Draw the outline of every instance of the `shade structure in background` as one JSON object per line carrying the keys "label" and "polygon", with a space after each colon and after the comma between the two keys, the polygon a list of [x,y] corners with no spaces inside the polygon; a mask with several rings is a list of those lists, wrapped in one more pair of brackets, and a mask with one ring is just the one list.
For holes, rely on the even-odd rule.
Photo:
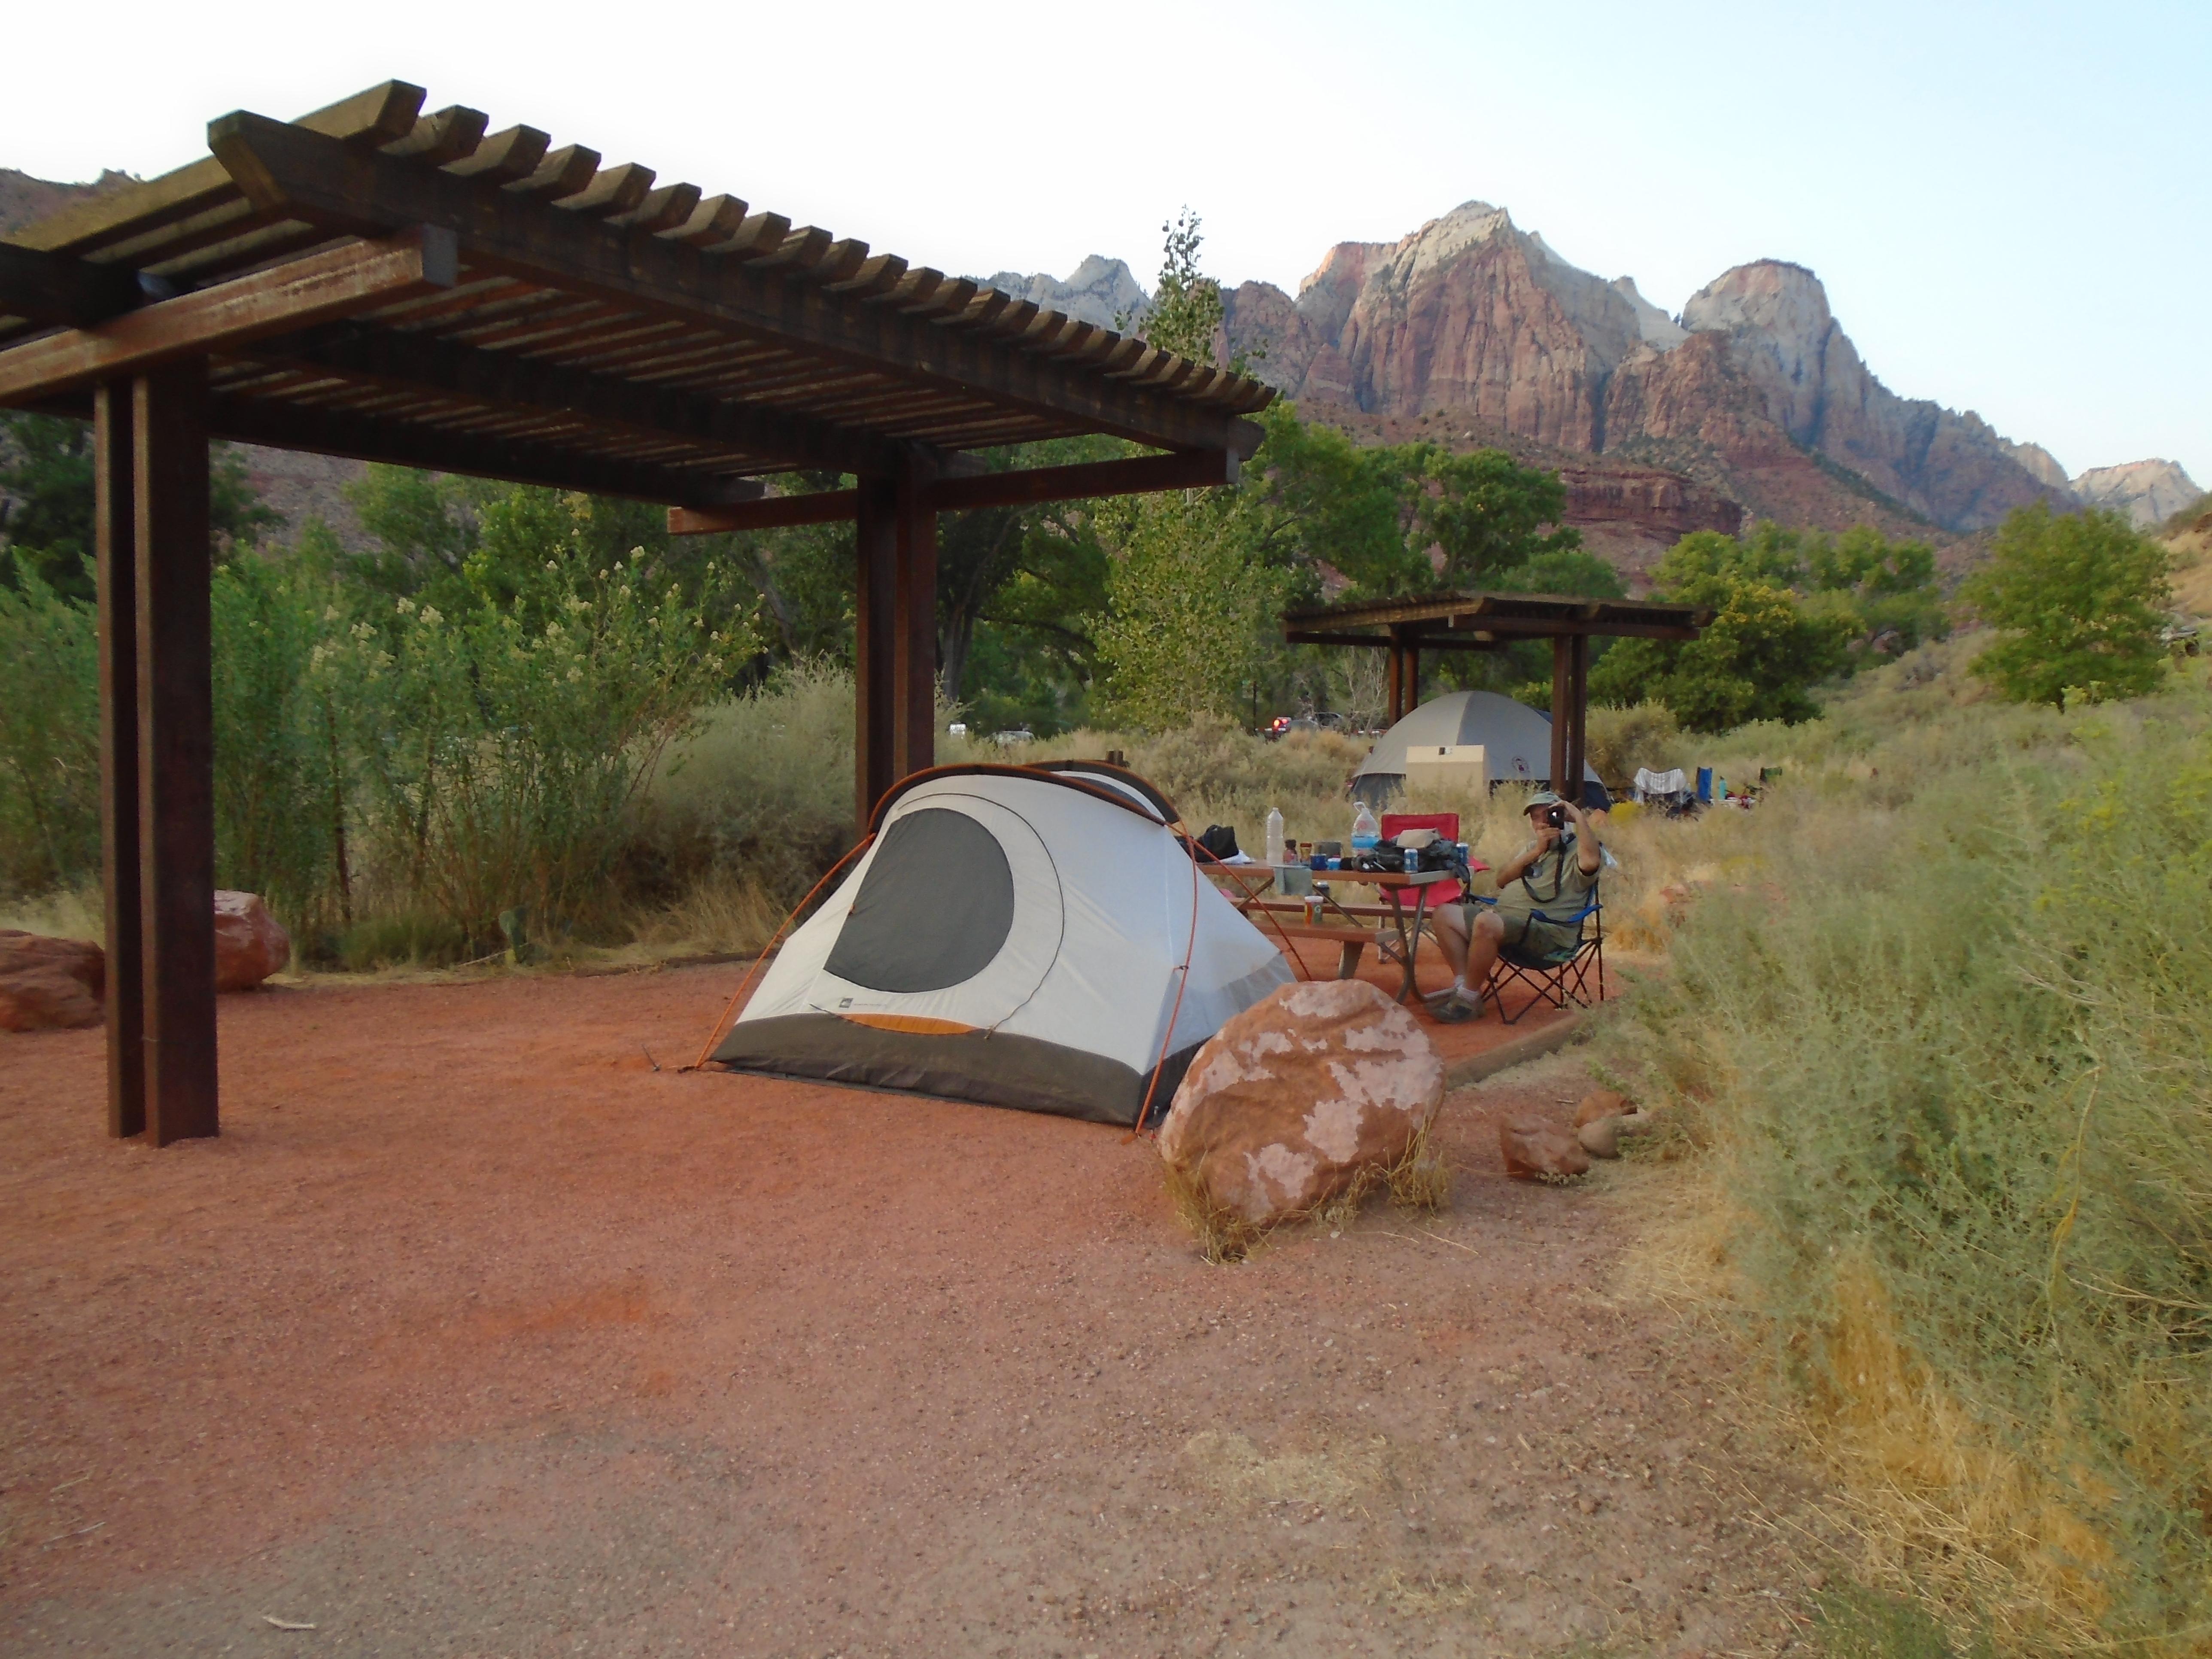
{"label": "shade structure in background", "polygon": [[[1489,783],[1520,781],[1556,787],[1550,775],[1553,723],[1546,715],[1501,694],[1480,690],[1448,693],[1419,706],[1385,732],[1353,775],[1353,794],[1378,809],[1401,792],[1407,783],[1409,757],[1425,750],[1482,748]],[[1600,775],[1585,763],[1584,780],[1597,782]]]}
{"label": "shade structure in background", "polygon": [[1109,768],[977,766],[941,769],[911,778],[879,808],[875,841],[825,905],[794,932],[712,1058],[730,1068],[943,1097],[1127,1126],[1163,1112],[1197,1048],[1230,1018],[1294,976],[1282,953],[1198,873],[1165,801],[1141,781]]}

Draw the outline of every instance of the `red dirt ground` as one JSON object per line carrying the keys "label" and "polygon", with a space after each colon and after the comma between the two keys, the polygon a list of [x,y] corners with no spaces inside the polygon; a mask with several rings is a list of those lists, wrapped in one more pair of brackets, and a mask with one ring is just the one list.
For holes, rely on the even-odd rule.
{"label": "red dirt ground", "polygon": [[222,1001],[225,1134],[160,1152],[105,1139],[98,1031],[0,1038],[0,1647],[14,1654],[1023,1656],[1776,1652],[1793,1640],[1801,1571],[1767,1523],[1808,1498],[1730,1403],[1728,1358],[1656,1310],[1607,1294],[1631,1196],[1662,1194],[1664,1176],[1613,1170],[1573,1190],[1517,1185],[1498,1174],[1494,1113],[1565,1109],[1585,1081],[1569,1054],[1518,1069],[1447,1103],[1442,1138],[1458,1173],[1452,1208],[1431,1220],[1376,1206],[1341,1233],[1286,1229],[1239,1267],[1204,1266],[1170,1213],[1151,1147],[1114,1131],[1026,1114],[675,1069],[695,1051],[738,972],[705,968],[604,978],[519,976],[471,985],[291,988]]}

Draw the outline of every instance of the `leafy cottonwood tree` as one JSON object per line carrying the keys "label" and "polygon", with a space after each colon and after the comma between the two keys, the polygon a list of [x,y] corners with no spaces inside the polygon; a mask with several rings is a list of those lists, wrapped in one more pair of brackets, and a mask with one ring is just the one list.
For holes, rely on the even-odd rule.
{"label": "leafy cottonwood tree", "polygon": [[1819,714],[1809,688],[1844,667],[1852,623],[1834,615],[1808,611],[1784,581],[1797,569],[1794,554],[1770,539],[1732,538],[1706,531],[1686,536],[1653,568],[1655,588],[1670,602],[1711,607],[1714,620],[1695,641],[1626,640],[1616,642],[1593,667],[1590,689],[1598,701],[1623,707],[1654,701],[1666,707],[1686,730],[1716,733],[1757,719],[1797,723]]}
{"label": "leafy cottonwood tree", "polygon": [[1443,553],[1443,568],[1436,575],[1447,588],[1496,586],[1494,579],[1534,559],[1579,550],[1580,532],[1563,526],[1566,491],[1557,474],[1522,466],[1504,452],[1489,449],[1458,455],[1425,443],[1413,447],[1408,459],[1415,483],[1413,535],[1416,547],[1438,546]]}
{"label": "leafy cottonwood tree", "polygon": [[[1119,498],[1097,504],[1096,522],[1108,552],[1104,610],[1091,627],[1103,673],[1103,702],[1109,716],[1148,730],[1182,726],[1204,714],[1232,715],[1257,680],[1274,646],[1269,634],[1284,584],[1264,557],[1265,517],[1255,495],[1221,489]],[[1149,343],[1202,362],[1216,362],[1224,309],[1218,283],[1199,271],[1200,220],[1187,209],[1164,228],[1164,263],[1142,331]]]}
{"label": "leafy cottonwood tree", "polygon": [[1963,586],[1962,595],[2006,636],[1976,658],[1970,668],[2014,701],[2063,704],[2071,698],[2091,702],[2143,695],[2158,684],[2166,658],[2159,636],[2170,598],[2171,554],[2140,533],[2116,513],[2100,510],[2059,516],[2040,501],[2012,513],[1997,532],[1991,562]]}

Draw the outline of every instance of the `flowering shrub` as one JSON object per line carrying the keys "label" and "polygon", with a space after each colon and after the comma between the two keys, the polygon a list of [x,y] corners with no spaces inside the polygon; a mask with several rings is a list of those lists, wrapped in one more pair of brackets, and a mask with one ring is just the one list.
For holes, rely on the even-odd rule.
{"label": "flowering shrub", "polygon": [[[483,550],[468,562],[466,597],[447,610],[402,596],[382,616],[364,616],[313,653],[309,672],[345,690],[369,854],[383,878],[477,941],[495,940],[501,912],[525,904],[539,918],[588,924],[601,918],[638,792],[665,750],[755,647],[750,612],[718,628],[675,586],[653,592],[642,553],[597,568],[573,535],[532,538],[546,556],[530,562],[500,557],[489,524]],[[538,501],[517,501],[517,514],[538,511]]]}

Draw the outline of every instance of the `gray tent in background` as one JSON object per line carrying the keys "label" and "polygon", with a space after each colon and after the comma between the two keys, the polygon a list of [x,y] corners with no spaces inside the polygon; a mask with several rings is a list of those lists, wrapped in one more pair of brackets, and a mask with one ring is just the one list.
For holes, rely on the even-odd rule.
{"label": "gray tent in background", "polygon": [[[1408,750],[1483,747],[1489,781],[1549,782],[1552,723],[1548,716],[1501,694],[1480,690],[1449,693],[1421,704],[1385,732],[1353,775],[1352,794],[1379,809],[1405,788]],[[1585,766],[1586,781],[1599,782],[1597,771]]]}

